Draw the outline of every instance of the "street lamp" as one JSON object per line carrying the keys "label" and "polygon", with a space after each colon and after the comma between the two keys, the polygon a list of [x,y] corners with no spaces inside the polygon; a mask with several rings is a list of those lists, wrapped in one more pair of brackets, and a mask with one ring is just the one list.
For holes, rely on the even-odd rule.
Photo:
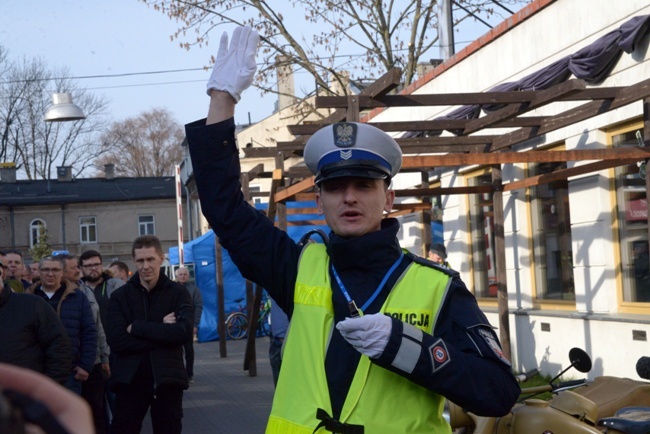
{"label": "street lamp", "polygon": [[46,122],[52,122],[73,121],[85,119],[86,117],[81,109],[73,103],[71,94],[66,92],[67,93],[57,93],[53,94],[53,105],[48,108],[44,118]]}

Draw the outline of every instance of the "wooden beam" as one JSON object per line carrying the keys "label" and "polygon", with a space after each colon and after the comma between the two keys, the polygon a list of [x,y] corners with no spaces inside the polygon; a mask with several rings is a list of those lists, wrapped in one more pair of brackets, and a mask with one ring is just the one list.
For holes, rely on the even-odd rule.
{"label": "wooden beam", "polygon": [[[395,138],[396,141],[404,151],[411,147],[417,148],[428,147],[432,149],[428,152],[436,152],[440,148],[449,149],[449,152],[453,151],[458,152],[467,152],[469,151],[457,150],[452,148],[465,146],[478,145],[489,145],[497,136],[485,135],[487,136],[442,136],[414,138]],[[291,151],[296,152],[298,151],[303,152],[307,138],[300,138],[294,141],[278,142],[278,151],[286,152]]]}
{"label": "wooden beam", "polygon": [[622,160],[607,160],[581,165],[576,167],[558,170],[550,173],[529,177],[523,180],[511,182],[503,185],[504,191],[509,191],[531,187],[565,179],[571,177],[607,169],[636,162],[636,159],[628,160],[624,159]]}
{"label": "wooden beam", "polygon": [[249,182],[259,177],[260,177],[260,175],[264,173],[264,165],[261,163],[255,166],[250,170],[248,172],[248,180]]}
{"label": "wooden beam", "polygon": [[[437,120],[415,121],[373,122],[370,124],[386,132],[398,132],[403,131],[416,132],[421,131],[464,130],[471,120],[459,119],[441,119]],[[483,128],[506,128],[529,127],[539,126],[543,121],[548,120],[551,116],[531,116],[525,117],[496,119]],[[302,136],[295,141],[289,142],[278,142],[278,148],[286,148],[286,143],[305,143],[308,137],[327,124],[320,124],[308,124],[292,125],[287,127],[290,133],[297,136]],[[478,119],[486,119],[489,115]]]}
{"label": "wooden beam", "polygon": [[566,161],[601,160],[632,159],[643,160],[650,157],[650,149],[638,148],[609,148],[562,151],[536,151],[469,154],[453,154],[429,156],[404,156],[402,168],[445,167],[469,165],[486,165],[520,163],[558,162]]}
{"label": "wooden beam", "polygon": [[561,99],[565,96],[577,93],[585,88],[585,83],[581,80],[569,80],[542,91],[537,92],[534,98],[529,103],[513,104],[495,112],[490,113],[482,117],[468,121],[464,130],[463,134],[467,135],[488,127],[496,125],[542,106],[556,101]]}
{"label": "wooden beam", "polygon": [[284,202],[294,197],[297,193],[301,193],[305,191],[314,186],[314,182],[315,176],[310,177],[290,186],[286,188],[280,192],[276,193],[273,197],[276,202]]}
{"label": "wooden beam", "polygon": [[[381,97],[386,95],[386,94],[400,85],[402,72],[401,68],[392,68],[378,79],[363,90],[357,97],[361,96],[374,97]],[[322,126],[342,121],[346,118],[347,112],[344,108],[337,108],[334,112],[320,122],[318,123]],[[346,101],[346,109],[347,107],[347,95],[343,97]]]}
{"label": "wooden beam", "polygon": [[539,128],[523,128],[501,136],[497,138],[493,141],[494,150],[504,149],[538,136],[576,123],[621,107],[648,97],[650,97],[650,78],[635,84],[618,90],[614,98],[607,100],[589,102],[551,117],[540,125]]}
{"label": "wooden beam", "polygon": [[[265,148],[244,148],[243,150],[246,158],[274,158],[276,153],[281,152],[277,147],[269,147]],[[290,152],[285,152],[284,158],[285,160],[293,156]]]}
{"label": "wooden beam", "polygon": [[[533,100],[537,91],[488,92],[434,94],[389,95],[373,97],[359,95],[359,105],[361,109],[369,109],[381,107],[406,107],[470,105],[497,104],[512,104],[529,102]],[[563,101],[572,101],[606,99],[612,99],[624,87],[605,87],[601,88],[589,88],[575,94],[571,94],[562,98]],[[317,96],[314,104],[318,108],[335,108],[340,109],[348,107],[346,97],[336,96]]]}
{"label": "wooden beam", "polygon": [[[354,95],[348,95],[348,104],[347,109],[346,118],[348,122],[359,122],[360,118],[358,99],[358,96]],[[322,128],[322,125],[318,126]]]}
{"label": "wooden beam", "polygon": [[421,211],[426,210],[431,210],[431,203],[402,203],[398,204],[393,204],[392,210],[410,210],[413,212]]}
{"label": "wooden beam", "polygon": [[287,214],[289,215],[304,214],[319,214],[319,212],[318,208],[310,207],[307,207],[303,208],[288,208],[287,210]]}
{"label": "wooden beam", "polygon": [[491,193],[493,189],[489,186],[473,186],[469,187],[451,187],[419,188],[413,189],[395,190],[395,197],[410,197],[433,196],[444,195],[467,194]]}
{"label": "wooden beam", "polygon": [[314,193],[299,193],[295,195],[294,200],[297,202],[315,201],[315,198],[316,194]]}
{"label": "wooden beam", "polygon": [[[267,216],[271,221],[275,221],[277,210],[277,202],[274,198],[276,193],[283,184],[283,173],[282,164],[280,164],[280,168],[278,168],[273,171],[273,175],[272,182],[269,194],[269,198],[270,198],[267,210]],[[275,164],[281,163],[277,159]]]}

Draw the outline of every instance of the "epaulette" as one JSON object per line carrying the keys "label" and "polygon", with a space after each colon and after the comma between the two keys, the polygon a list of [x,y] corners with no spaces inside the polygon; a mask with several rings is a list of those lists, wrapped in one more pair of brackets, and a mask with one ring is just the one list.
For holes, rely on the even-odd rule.
{"label": "epaulette", "polygon": [[437,263],[425,258],[415,255],[410,252],[406,252],[405,255],[410,258],[414,262],[418,264],[432,268],[433,268],[446,274],[451,277],[455,277],[459,275],[458,271],[444,267]]}

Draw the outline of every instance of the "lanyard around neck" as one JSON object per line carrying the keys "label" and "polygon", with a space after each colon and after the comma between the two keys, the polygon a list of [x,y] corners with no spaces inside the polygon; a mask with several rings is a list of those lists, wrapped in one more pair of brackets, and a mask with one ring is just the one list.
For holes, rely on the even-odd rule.
{"label": "lanyard around neck", "polygon": [[398,258],[390,268],[372,295],[359,310],[355,302],[351,297],[335,269],[333,264],[331,264],[332,273],[340,289],[347,301],[351,317],[354,318],[363,315],[363,313],[375,299],[381,291],[402,260],[404,256],[403,252],[400,252],[400,256]]}

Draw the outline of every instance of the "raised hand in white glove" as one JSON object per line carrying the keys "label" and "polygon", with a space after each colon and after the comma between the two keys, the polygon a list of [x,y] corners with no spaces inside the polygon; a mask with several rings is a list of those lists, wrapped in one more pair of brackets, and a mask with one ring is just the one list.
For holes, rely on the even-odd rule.
{"label": "raised hand in white glove", "polygon": [[237,103],[241,98],[241,93],[251,85],[257,68],[255,58],[259,43],[259,34],[249,26],[236,28],[233,33],[231,42],[229,47],[227,31],[222,34],[215,64],[210,78],[207,84],[207,92],[209,96],[211,89],[228,92]]}
{"label": "raised hand in white glove", "polygon": [[382,354],[389,340],[392,328],[392,319],[388,316],[380,313],[354,318],[348,318],[338,323],[336,327],[344,338],[359,352],[371,358],[377,358]]}

